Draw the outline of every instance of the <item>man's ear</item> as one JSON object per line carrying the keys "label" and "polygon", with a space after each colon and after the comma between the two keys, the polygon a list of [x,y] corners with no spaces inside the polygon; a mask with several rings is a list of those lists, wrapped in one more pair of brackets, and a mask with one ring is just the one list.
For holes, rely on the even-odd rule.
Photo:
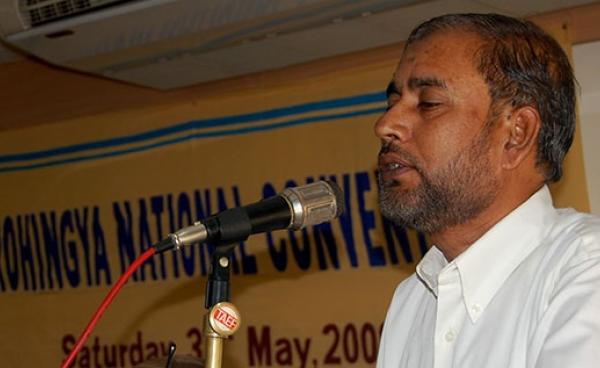
{"label": "man's ear", "polygon": [[535,161],[537,143],[541,122],[539,114],[537,110],[529,105],[515,109],[513,109],[504,121],[506,134],[505,139],[503,165],[503,169],[513,169],[519,166],[527,157],[532,155]]}

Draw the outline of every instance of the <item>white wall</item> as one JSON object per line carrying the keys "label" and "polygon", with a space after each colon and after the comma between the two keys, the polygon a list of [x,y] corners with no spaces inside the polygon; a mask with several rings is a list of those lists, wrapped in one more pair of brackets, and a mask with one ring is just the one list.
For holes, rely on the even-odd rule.
{"label": "white wall", "polygon": [[573,46],[573,53],[575,73],[581,88],[580,103],[579,107],[581,122],[581,128],[584,157],[584,162],[590,199],[591,212],[600,216],[600,41],[592,42]]}

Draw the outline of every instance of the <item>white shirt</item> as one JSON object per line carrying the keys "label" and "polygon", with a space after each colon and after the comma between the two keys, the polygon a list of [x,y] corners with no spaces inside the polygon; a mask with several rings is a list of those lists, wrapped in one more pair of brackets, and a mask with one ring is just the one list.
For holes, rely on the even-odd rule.
{"label": "white shirt", "polygon": [[544,187],[503,219],[449,264],[443,255],[434,245],[418,265],[416,273],[401,283],[396,290],[386,318],[377,364],[377,368],[593,368],[600,367],[600,218],[570,210],[554,210],[548,188]]}

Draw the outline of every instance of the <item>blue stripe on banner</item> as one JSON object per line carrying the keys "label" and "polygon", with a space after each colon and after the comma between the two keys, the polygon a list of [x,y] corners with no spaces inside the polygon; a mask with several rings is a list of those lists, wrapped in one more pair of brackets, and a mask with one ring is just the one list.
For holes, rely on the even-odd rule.
{"label": "blue stripe on banner", "polygon": [[57,166],[71,163],[94,160],[145,151],[156,148],[175,144],[195,139],[237,135],[245,134],[254,132],[265,131],[299,125],[326,121],[331,120],[345,119],[360,116],[383,113],[386,109],[383,107],[379,107],[343,113],[324,115],[304,118],[260,126],[252,126],[239,129],[194,133],[188,135],[170,139],[137,147],[86,156],[82,156],[56,160],[27,165],[0,168],[0,173],[24,171],[47,167]]}
{"label": "blue stripe on banner", "polygon": [[[103,140],[25,153],[0,155],[0,163],[6,163],[51,158],[55,156],[82,152],[89,150],[110,148],[128,144],[141,142],[191,130],[248,123],[276,118],[301,114],[309,112],[385,101],[385,93],[381,92],[372,93],[342,98],[308,103],[246,114],[228,116],[216,118],[191,121],[164,128],[126,136]],[[0,170],[0,172],[13,171],[13,167]],[[24,167],[33,167],[37,165],[29,165]],[[69,160],[63,160],[65,164]]]}

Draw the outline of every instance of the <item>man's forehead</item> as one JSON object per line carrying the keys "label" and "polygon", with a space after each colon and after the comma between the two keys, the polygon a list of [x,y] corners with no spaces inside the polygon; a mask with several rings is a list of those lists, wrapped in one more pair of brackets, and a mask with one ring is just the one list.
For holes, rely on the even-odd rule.
{"label": "man's forehead", "polygon": [[392,82],[389,87],[399,91],[403,88],[414,89],[433,87],[449,89],[452,81],[463,80],[470,77],[480,78],[481,76],[475,65],[475,57],[481,43],[480,37],[461,31],[451,31],[447,34],[436,33],[407,46],[393,76]]}
{"label": "man's forehead", "polygon": [[407,45],[402,54],[397,68],[400,69],[404,66],[424,65],[448,62],[466,64],[472,65],[478,52],[483,44],[482,38],[475,33],[462,30],[449,30],[446,32],[436,32],[422,39],[413,42]]}
{"label": "man's forehead", "polygon": [[419,49],[423,49],[428,50],[425,52],[438,52],[441,50],[449,50],[453,52],[460,49],[468,49],[472,50],[480,47],[487,40],[476,31],[460,28],[454,29],[441,29],[429,34],[422,38],[412,41],[405,45],[404,51],[402,56],[410,57],[412,51]]}

